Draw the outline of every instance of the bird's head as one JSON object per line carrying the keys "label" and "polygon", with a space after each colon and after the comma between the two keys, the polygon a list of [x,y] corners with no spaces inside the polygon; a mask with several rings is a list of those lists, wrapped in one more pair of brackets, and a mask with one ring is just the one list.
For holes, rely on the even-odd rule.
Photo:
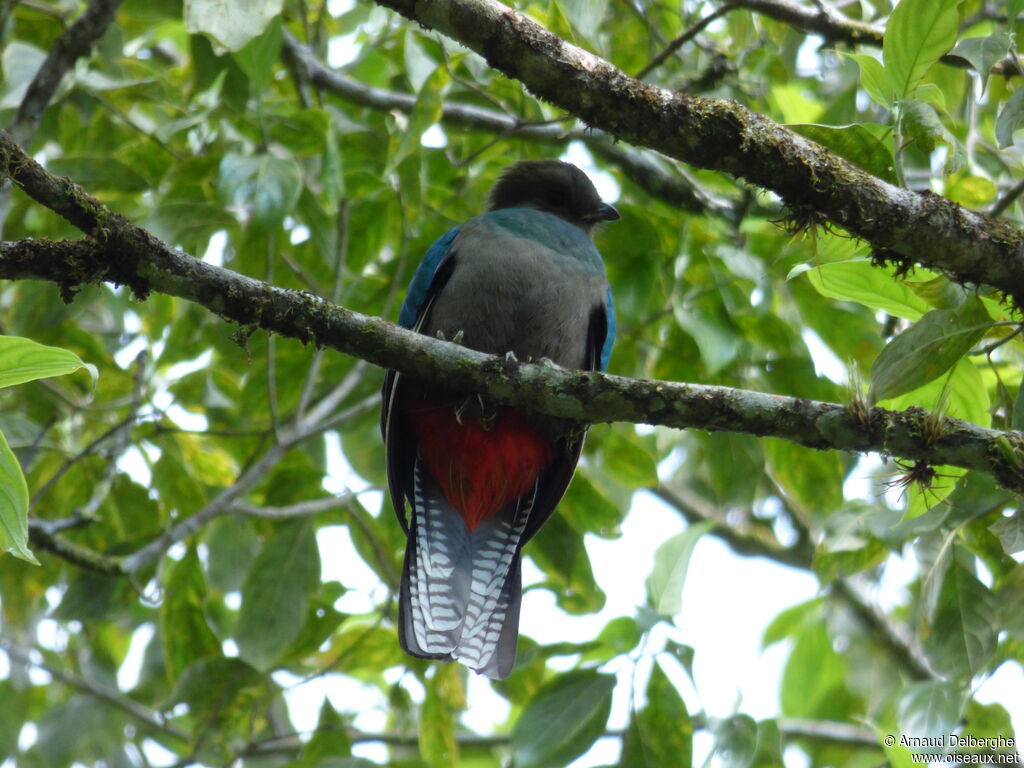
{"label": "bird's head", "polygon": [[619,219],[619,214],[615,207],[602,201],[590,179],[576,165],[556,160],[527,160],[507,167],[490,194],[490,210],[518,207],[529,207],[556,215],[589,233],[597,223]]}

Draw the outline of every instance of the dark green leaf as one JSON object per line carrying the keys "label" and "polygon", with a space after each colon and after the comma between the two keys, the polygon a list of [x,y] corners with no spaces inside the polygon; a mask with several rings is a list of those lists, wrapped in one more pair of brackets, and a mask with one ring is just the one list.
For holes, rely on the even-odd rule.
{"label": "dark green leaf", "polygon": [[876,402],[914,390],[935,379],[957,364],[962,356],[970,351],[991,325],[991,320],[981,301],[971,298],[955,310],[932,310],[908,329],[895,337],[882,351],[871,370],[871,396]]}
{"label": "dark green leaf", "polygon": [[925,649],[933,666],[940,672],[956,680],[965,682],[985,670],[996,649],[996,635],[995,631],[996,607],[992,592],[954,558],[943,581],[934,619],[925,629]]}
{"label": "dark green leaf", "polygon": [[996,135],[1000,149],[1013,145],[1013,136],[1016,130],[1024,125],[1024,88],[1018,87],[1013,93],[999,112],[996,124]]}
{"label": "dark green leaf", "polygon": [[605,595],[596,584],[588,555],[584,545],[583,534],[575,530],[560,516],[555,515],[548,521],[525,551],[544,572],[548,580],[547,586],[551,588],[560,607],[567,612],[578,614],[589,613],[598,610],[604,605]]}
{"label": "dark green leaf", "polygon": [[905,136],[916,143],[925,153],[931,153],[939,142],[949,146],[949,153],[944,166],[944,173],[951,174],[959,171],[966,162],[966,152],[958,140],[943,124],[934,107],[925,102],[905,98],[901,104],[901,116],[902,126]]}
{"label": "dark green leaf", "polygon": [[287,522],[280,526],[250,567],[242,589],[242,603],[236,638],[242,658],[259,669],[269,669],[298,635],[304,623],[310,594],[317,586],[320,575],[320,559],[311,525],[308,520]]}
{"label": "dark green leaf", "polygon": [[161,644],[164,651],[166,668],[173,683],[187,667],[200,659],[219,656],[221,651],[220,644],[207,623],[202,607],[206,591],[198,557],[194,548],[190,548],[182,559],[170,564],[164,577],[165,595],[160,611]]}
{"label": "dark green leaf", "polygon": [[279,58],[282,39],[281,21],[279,17],[273,19],[262,33],[233,54],[235,60],[248,77],[253,94],[257,96],[263,92]]}
{"label": "dark green leaf", "polygon": [[68,176],[77,183],[88,189],[117,191],[122,192],[137,192],[149,189],[152,184],[133,168],[112,157],[82,156],[66,156],[54,159],[47,164],[50,171],[55,174]]}
{"label": "dark green leaf", "polygon": [[244,208],[249,220],[258,232],[267,232],[280,225],[284,219],[295,207],[302,189],[302,174],[298,165],[292,158],[282,158],[267,154],[255,156],[227,154],[221,164],[218,185],[223,197],[233,204]]}
{"label": "dark green leaf", "polygon": [[586,751],[604,731],[609,715],[615,678],[592,670],[575,670],[556,677],[539,690],[515,723],[512,732],[510,746],[517,768],[561,768]]}
{"label": "dark green leaf", "polygon": [[623,743],[619,767],[624,768],[659,768],[670,765],[687,768],[692,764],[692,747],[693,727],[684,702],[659,665],[654,663],[646,690],[646,704],[641,710],[632,712]]}
{"label": "dark green leaf", "polygon": [[838,508],[843,502],[842,487],[844,470],[837,452],[819,451],[782,440],[766,439],[763,444],[766,459],[772,476],[793,503],[806,515],[827,515],[830,511]]}
{"label": "dark green leaf", "polygon": [[997,31],[990,36],[966,38],[959,40],[950,53],[967,60],[973,68],[985,80],[993,67],[1007,56],[1011,45],[1011,37],[1004,31]]}

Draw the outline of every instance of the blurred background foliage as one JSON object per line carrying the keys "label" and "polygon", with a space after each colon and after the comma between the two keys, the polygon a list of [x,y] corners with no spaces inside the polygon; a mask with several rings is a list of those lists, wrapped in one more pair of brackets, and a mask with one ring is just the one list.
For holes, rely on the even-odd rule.
{"label": "blurred background foliage", "polygon": [[[621,766],[690,765],[694,732],[705,732],[720,765],[910,765],[908,748],[882,748],[882,734],[1011,736],[1022,698],[981,705],[973,694],[999,667],[1024,664],[1024,523],[1015,498],[984,475],[813,450],[745,435],[599,425],[592,430],[579,472],[557,515],[527,549],[537,589],[552,591],[559,614],[592,614],[606,603],[588,557],[588,541],[617,538],[639,490],[650,491],[689,523],[648,562],[621,563],[648,576],[646,604],[610,620],[599,634],[543,645],[523,636],[516,672],[492,688],[508,705],[497,721],[463,720],[480,687],[462,667],[422,663],[400,653],[394,628],[403,536],[381,491],[385,481],[376,396],[383,373],[358,361],[231,325],[204,309],[158,294],[143,302],[108,284],[81,289],[69,304],[50,283],[0,283],[1,332],[70,350],[98,370],[25,384],[0,392],[0,426],[28,478],[31,545],[42,566],[0,556],[0,764],[6,766],[365,766],[373,759],[406,766],[566,766],[604,735]],[[866,245],[829,228],[801,226],[770,194],[609,140],[538,100],[464,48],[365,0],[127,0],[90,54],[73,63],[37,128],[20,137],[29,153],[171,245],[239,272],[392,320],[419,256],[445,230],[479,212],[500,169],[515,159],[564,156],[584,166],[623,215],[599,234],[620,323],[612,373],[723,385],[823,400],[924,408],[1003,430],[1024,425],[1018,316],[983,289],[964,289],[922,268],[903,275],[871,265]],[[635,75],[704,16],[722,14],[643,76],[660,86],[739,100],[888,179],[1020,222],[1020,68],[1013,43],[1021,2],[907,0],[884,51],[823,37],[771,13],[772,3],[624,0],[532,0],[515,6],[551,30]],[[718,536],[739,553],[815,574],[821,595],[750,631],[791,649],[780,683],[778,719],[710,718],[683,695],[694,652],[673,639],[688,558],[700,535]],[[85,4],[71,0],[0,1],[0,122],[10,124],[42,62]],[[77,237],[69,223],[16,191],[3,197],[4,239]],[[801,9],[883,28],[893,9],[890,0],[804,2]],[[344,693],[323,702],[316,730],[297,728],[285,699],[317,680]],[[900,588],[878,586],[895,557],[912,566]],[[625,729],[607,726],[614,694],[626,704]],[[937,59],[959,40],[959,58]]]}

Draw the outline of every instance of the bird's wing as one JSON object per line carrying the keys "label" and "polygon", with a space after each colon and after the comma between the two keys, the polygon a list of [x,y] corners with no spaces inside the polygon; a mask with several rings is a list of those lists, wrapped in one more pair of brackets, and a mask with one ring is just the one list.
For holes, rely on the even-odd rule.
{"label": "bird's wing", "polygon": [[[563,438],[562,448],[555,459],[538,479],[533,502],[533,511],[524,531],[521,544],[525,543],[537,533],[551,515],[564,495],[575,472],[587,433],[584,429],[580,433]],[[591,313],[587,342],[587,359],[590,370],[606,370],[615,328],[615,320],[611,302],[611,293],[609,288],[605,301],[594,307]]]}
{"label": "bird's wing", "polygon": [[[395,505],[395,512],[405,533],[410,533],[405,515],[405,500],[411,497],[413,483],[412,470],[416,457],[416,443],[408,419],[401,416],[396,406],[402,378],[398,372],[389,370],[385,375],[382,392],[381,429],[385,445],[389,490]],[[460,227],[455,227],[436,240],[427,251],[413,276],[400,312],[399,325],[418,331],[428,317],[430,306],[449,278],[455,262],[455,252],[451,247]]]}

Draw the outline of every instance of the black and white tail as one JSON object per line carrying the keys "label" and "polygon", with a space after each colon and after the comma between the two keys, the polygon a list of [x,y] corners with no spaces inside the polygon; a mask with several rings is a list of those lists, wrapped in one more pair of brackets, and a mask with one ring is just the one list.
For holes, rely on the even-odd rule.
{"label": "black and white tail", "polygon": [[536,488],[469,532],[459,512],[451,506],[421,460],[416,460],[413,476],[412,512],[400,593],[399,635],[403,648],[414,656],[459,661],[487,677],[504,678],[509,674],[515,660],[521,592],[520,548],[536,494]]}

